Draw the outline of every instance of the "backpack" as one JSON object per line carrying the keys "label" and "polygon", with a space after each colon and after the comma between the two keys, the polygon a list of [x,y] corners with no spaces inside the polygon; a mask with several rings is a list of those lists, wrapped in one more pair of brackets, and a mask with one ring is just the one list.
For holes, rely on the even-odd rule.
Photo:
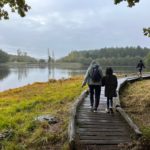
{"label": "backpack", "polygon": [[99,67],[97,64],[96,66],[92,67],[92,73],[91,71],[92,75],[91,73],[91,78],[93,82],[100,82],[102,77],[101,76],[100,72]]}

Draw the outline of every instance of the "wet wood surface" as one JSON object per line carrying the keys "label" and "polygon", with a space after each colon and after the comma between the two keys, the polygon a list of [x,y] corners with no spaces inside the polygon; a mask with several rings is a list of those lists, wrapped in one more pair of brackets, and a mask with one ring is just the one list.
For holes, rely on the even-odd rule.
{"label": "wet wood surface", "polygon": [[80,106],[77,112],[76,123],[76,149],[83,150],[116,150],[120,150],[119,145],[126,143],[131,142],[132,131],[130,129],[128,124],[127,123],[120,114],[114,110],[113,114],[108,113],[105,111],[106,107],[106,99],[104,96],[104,89],[103,87],[101,91],[100,104],[97,111],[98,112],[95,112],[91,111],[90,104],[90,100],[89,96],[86,98]]}

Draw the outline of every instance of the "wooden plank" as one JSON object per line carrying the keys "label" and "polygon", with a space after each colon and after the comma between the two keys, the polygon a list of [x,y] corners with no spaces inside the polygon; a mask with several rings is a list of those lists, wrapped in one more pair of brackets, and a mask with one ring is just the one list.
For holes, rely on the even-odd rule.
{"label": "wooden plank", "polygon": [[93,124],[106,123],[110,124],[115,123],[113,124],[117,123],[115,124],[120,124],[124,125],[125,123],[119,120],[110,120],[104,119],[98,120],[95,122],[92,121],[94,120],[84,119],[77,119],[77,123],[82,124]]}
{"label": "wooden plank", "polygon": [[107,119],[113,120],[114,120],[114,119],[123,121],[123,119],[119,116],[115,116],[111,115],[113,116],[101,115],[103,114],[99,115],[95,115],[91,114],[90,116],[90,113],[87,117],[87,115],[79,115],[76,117],[81,118],[92,118],[90,119],[94,118],[105,119],[109,120]]}
{"label": "wooden plank", "polygon": [[93,124],[94,125],[90,124],[92,125],[78,125],[78,127],[83,128],[98,128],[96,129],[100,128],[107,129],[113,129],[111,130],[117,129],[121,129],[125,128],[125,129],[129,126],[117,125],[113,125],[113,126],[105,124],[101,125],[97,125]]}
{"label": "wooden plank", "polygon": [[79,139],[82,140],[108,140],[113,141],[111,140],[115,141],[118,141],[118,139],[124,141],[126,141],[130,138],[127,136],[80,136]]}
{"label": "wooden plank", "polygon": [[105,145],[107,144],[108,145],[116,144],[117,146],[117,144],[130,142],[130,140],[121,140],[117,139],[119,140],[80,140],[80,142],[88,145],[92,144]]}
{"label": "wooden plank", "polygon": [[85,115],[87,114],[77,115],[78,118],[91,118],[91,119],[95,117],[101,119],[105,119],[109,120],[107,119],[113,120],[114,120],[114,119],[123,121],[124,119],[119,116],[111,115],[109,116],[104,114],[103,116],[102,112],[99,116],[99,114],[95,115],[93,114]]}
{"label": "wooden plank", "polygon": [[118,129],[111,130],[113,129],[108,129],[98,128],[94,129],[96,128],[87,128],[89,129],[85,128],[77,128],[78,131],[86,131],[84,132],[89,131],[90,132],[91,131],[104,132],[114,132],[118,131],[122,132],[126,131],[124,132],[128,131],[122,128]]}
{"label": "wooden plank", "polygon": [[127,125],[127,123],[126,122],[122,122],[122,121],[116,119],[114,120],[109,120],[102,118],[104,119],[99,119],[99,120],[96,118],[92,120],[93,119],[82,118],[78,118],[80,119],[76,120],[77,124],[107,124],[113,126],[114,123],[114,125],[117,124]]}
{"label": "wooden plank", "polygon": [[115,120],[120,120],[125,122],[124,119],[119,116],[116,116],[112,115],[114,116],[110,116],[103,114],[105,115],[102,114],[98,115],[100,114],[95,115],[93,114],[85,115],[87,114],[83,114],[81,115],[77,115],[78,118],[91,118],[92,119],[94,117],[101,119],[105,119],[110,120],[108,119],[112,120],[117,119]]}
{"label": "wooden plank", "polygon": [[104,118],[103,119],[107,118],[105,119],[113,119],[111,120],[115,119],[119,120],[123,120],[124,119],[119,116],[115,116],[115,114],[106,115],[101,113],[102,114],[98,113],[96,114],[91,114],[85,115],[87,114],[77,115],[78,118],[91,118],[91,119],[95,117],[100,119]]}
{"label": "wooden plank", "polygon": [[118,126],[123,127],[123,126],[128,127],[129,130],[129,126],[125,123],[121,122],[116,121],[118,122],[112,122],[108,121],[110,122],[97,121],[95,120],[94,122],[90,121],[85,121],[84,119],[81,123],[81,121],[76,123],[78,124],[76,125],[81,126],[92,126],[93,124],[93,127],[98,126],[96,127],[104,126],[113,127],[117,126],[118,128]]}
{"label": "wooden plank", "polygon": [[[103,116],[99,117],[100,118],[96,121],[103,120],[110,121],[114,120],[114,121],[127,122],[125,120],[118,117],[106,117]],[[80,120],[84,119],[87,120],[85,119],[89,120],[90,118],[91,122],[93,117],[91,116],[77,116],[76,120]]]}
{"label": "wooden plank", "polygon": [[78,132],[80,133],[77,132],[78,135],[79,133],[79,136],[86,136],[95,135],[99,135],[104,136],[102,135],[109,136],[125,136],[130,135],[126,132],[123,132],[125,133],[118,131],[120,132],[98,132],[94,131],[96,132],[92,132],[86,131],[88,132]]}
{"label": "wooden plank", "polygon": [[83,115],[88,115],[86,116],[93,115],[105,116],[114,117],[120,116],[121,118],[121,116],[118,112],[114,112],[113,116],[112,114],[106,113],[106,111],[99,110],[96,112],[94,112],[89,109],[86,110],[79,110],[77,111],[77,115],[80,115],[78,116]]}
{"label": "wooden plank", "polygon": [[125,124],[125,121],[121,120],[118,118],[112,118],[106,117],[102,117],[92,116],[94,117],[90,116],[92,117],[81,116],[77,118],[79,119],[77,120],[82,120],[80,119],[87,121],[87,120],[94,121],[96,118],[97,121],[106,120],[113,122],[114,120],[114,122],[117,121],[124,122]]}
{"label": "wooden plank", "polygon": [[78,113],[77,116],[78,118],[76,119],[81,118],[89,118],[93,119],[91,118],[96,117],[100,119],[108,119],[106,120],[110,119],[112,120],[115,119],[120,120],[125,122],[123,118],[120,116],[113,114],[111,114],[107,115],[102,112],[96,112],[96,114],[89,113],[87,114],[83,112],[83,114],[79,115]]}
{"label": "wooden plank", "polygon": [[82,149],[83,150],[119,150],[121,149],[117,146],[119,145],[78,145],[80,146],[76,148],[80,150]]}

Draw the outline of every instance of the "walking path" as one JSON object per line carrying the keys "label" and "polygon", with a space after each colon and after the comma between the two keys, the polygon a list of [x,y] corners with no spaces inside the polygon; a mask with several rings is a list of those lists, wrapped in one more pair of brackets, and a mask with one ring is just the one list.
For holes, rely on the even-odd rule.
{"label": "walking path", "polygon": [[[123,118],[119,113],[115,111],[114,114],[109,114],[105,112],[106,104],[106,99],[104,96],[104,88],[102,88],[100,102],[100,104],[97,112],[92,112],[90,109],[90,100],[89,96],[85,98],[83,102],[79,107],[77,111],[76,124],[76,141],[75,145],[77,150],[115,150],[119,150],[118,145],[121,143],[126,143],[131,141],[131,136],[132,132],[129,127],[129,126]],[[119,85],[126,79],[121,79],[118,81]]]}

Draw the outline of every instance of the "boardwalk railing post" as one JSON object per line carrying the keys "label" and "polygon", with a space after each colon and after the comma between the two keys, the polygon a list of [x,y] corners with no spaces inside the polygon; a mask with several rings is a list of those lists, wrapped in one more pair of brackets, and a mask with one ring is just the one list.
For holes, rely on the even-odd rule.
{"label": "boardwalk railing post", "polygon": [[84,99],[88,94],[88,90],[83,91],[82,93],[77,99],[73,105],[71,111],[69,125],[68,130],[69,142],[69,146],[70,150],[75,150],[75,137],[76,139],[75,135],[75,131],[76,125],[75,121],[76,117],[76,113],[78,108]]}
{"label": "boardwalk railing post", "polygon": [[[137,77],[133,77],[135,78],[130,78],[126,79],[119,85],[118,90],[118,97],[116,98],[116,102],[115,106],[116,104],[116,109],[126,121],[129,125],[131,129],[133,129],[134,132],[136,136],[136,138],[138,138],[142,136],[142,133],[138,127],[132,120],[128,115],[123,109],[121,106],[120,101],[120,93],[123,87],[126,87],[124,86],[128,83],[132,83],[137,81],[140,80],[141,78]],[[146,76],[144,77],[141,79],[146,79],[150,79],[150,76]]]}

